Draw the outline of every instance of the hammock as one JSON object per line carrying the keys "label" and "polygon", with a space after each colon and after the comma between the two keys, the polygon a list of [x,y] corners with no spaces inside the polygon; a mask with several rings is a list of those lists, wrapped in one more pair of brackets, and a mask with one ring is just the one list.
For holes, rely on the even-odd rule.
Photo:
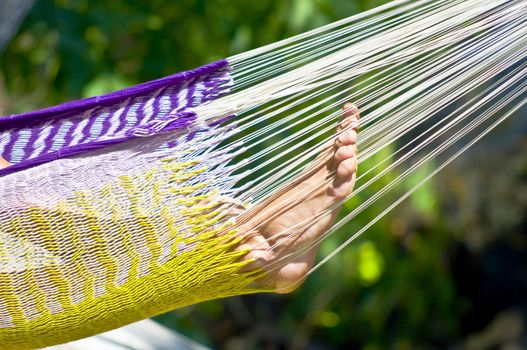
{"label": "hammock", "polygon": [[[0,342],[5,349],[44,347],[96,334],[183,306],[210,299],[273,290],[256,281],[301,256],[332,234],[341,245],[314,267],[310,272],[332,257],[454,159],[526,104],[527,1],[523,0],[397,0],[386,5],[300,35],[202,67],[98,97],[84,99],[37,111],[0,118],[0,155],[14,165],[0,170]],[[249,251],[237,249],[248,233],[239,229],[259,208],[302,176],[315,156],[339,135],[335,133],[344,101],[353,101],[361,110],[358,159],[360,174],[352,194],[280,233],[280,242],[296,239],[301,232],[347,203],[354,208],[318,238],[262,268],[248,268],[251,260],[242,259]],[[369,224],[353,232],[337,230],[379,201],[386,207]],[[234,205],[224,197],[243,203],[249,208],[235,218],[228,214]],[[292,199],[295,204],[311,196],[308,190]],[[411,178],[414,184],[401,193],[401,185]]]}

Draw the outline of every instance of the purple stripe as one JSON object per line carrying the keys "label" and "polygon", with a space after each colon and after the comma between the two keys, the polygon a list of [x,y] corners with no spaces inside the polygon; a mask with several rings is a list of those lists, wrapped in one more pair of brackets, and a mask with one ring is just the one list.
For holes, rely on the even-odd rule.
{"label": "purple stripe", "polygon": [[126,124],[127,117],[129,112],[131,108],[135,102],[135,99],[131,99],[123,112],[120,117],[118,123],[120,124],[119,125],[115,130],[114,135],[119,135],[119,131],[120,132],[125,128]]}
{"label": "purple stripe", "polygon": [[183,83],[181,83],[174,87],[170,94],[168,96],[168,100],[169,98],[170,105],[169,109],[167,113],[168,114],[174,113],[176,109],[178,106],[178,95],[181,90],[183,87]]}
{"label": "purple stripe", "polygon": [[[34,112],[13,116],[5,120],[0,119],[0,133],[9,127],[15,127],[15,130],[7,130],[12,133],[12,138],[5,148],[10,158],[13,147],[18,141],[19,130],[28,125],[33,132],[30,137],[30,145],[25,146],[29,151],[39,146],[34,143],[42,133],[49,129],[50,133],[43,142],[45,146],[40,154],[30,159],[26,159],[5,169],[0,170],[0,176],[9,174],[61,158],[106,147],[139,137],[185,128],[193,124],[197,117],[195,113],[184,111],[189,106],[194,106],[200,100],[195,97],[197,83],[210,80],[225,82],[225,78],[218,78],[219,75],[228,75],[228,62],[224,60],[187,72],[185,72],[99,97],[76,101]],[[99,116],[100,109],[110,114],[101,123],[101,134],[107,132],[113,124],[110,120],[116,111],[125,107],[118,121],[118,126],[113,139],[102,140],[98,138],[90,141],[89,132]],[[147,124],[140,125],[142,120],[144,104],[148,101],[148,95],[152,96],[158,89],[163,89],[155,100],[153,113],[156,117]],[[179,107],[160,114],[160,99],[168,88],[162,84],[173,85],[167,96],[170,100],[172,106],[178,105],[180,91],[184,96]],[[59,150],[53,150],[53,140],[59,132],[65,121],[59,119],[69,117],[72,124],[67,131],[62,146]],[[134,104],[139,105],[135,122],[128,121],[130,110]],[[78,131],[84,138],[77,144],[73,144],[74,133]],[[229,90],[221,83],[223,88],[217,87],[215,93],[225,93]],[[79,128],[81,122],[88,122],[80,131]],[[200,91],[200,99],[205,95],[207,91]],[[55,122],[50,125],[48,118]],[[181,91],[185,83],[186,90]],[[84,139],[89,142],[81,143]],[[88,118],[86,111],[90,111]],[[129,129],[122,133],[125,128]],[[38,123],[41,127],[37,128]],[[120,105],[116,106],[119,101]]]}
{"label": "purple stripe", "polygon": [[[160,115],[160,101],[161,99],[167,91],[169,87],[162,89],[156,97],[151,97],[149,98],[153,98],[152,106],[150,107],[152,111],[151,115],[145,118],[143,122],[146,123],[150,122],[158,116],[162,116],[164,115]],[[144,105],[143,108],[145,107]]]}
{"label": "purple stripe", "polygon": [[[170,87],[170,88],[166,90],[168,91],[167,95],[159,99],[159,108],[161,113],[167,114],[171,113],[174,107],[173,102],[173,95],[177,95],[177,91],[181,90],[179,84],[178,86]],[[166,101],[164,102],[162,104],[162,101]]]}
{"label": "purple stripe", "polygon": [[122,106],[118,106],[116,110],[111,113],[109,113],[102,123],[102,128],[100,132],[99,137],[104,137],[110,128],[111,126],[111,120],[114,115]]}
{"label": "purple stripe", "polygon": [[[189,95],[189,91],[191,87],[195,84],[195,78],[191,78],[187,83],[184,88],[184,89],[180,90],[176,96],[175,97],[175,103],[174,103],[176,112],[179,112],[183,110],[188,107]],[[181,104],[179,96],[181,92],[182,93],[186,95],[185,96],[181,102]]]}
{"label": "purple stripe", "polygon": [[166,146],[169,148],[172,148],[178,145],[178,141],[171,141],[167,143],[166,142]]}
{"label": "purple stripe", "polygon": [[[104,133],[100,136],[106,138],[110,137],[115,136],[119,127],[120,127],[123,122],[121,120],[128,110],[129,106],[133,102],[132,99],[127,99],[122,102],[117,107],[108,117],[104,122],[103,129],[104,127]],[[116,116],[118,111],[122,110],[118,116]],[[110,130],[112,130],[112,134],[110,134]]]}
{"label": "purple stripe", "polygon": [[23,159],[25,159],[29,158],[31,154],[35,151],[35,143],[38,138],[40,134],[43,130],[41,129],[34,129],[32,130],[31,131],[31,135],[28,142],[24,148],[23,153],[24,151]]}
{"label": "purple stripe", "polygon": [[206,93],[204,93],[201,103],[207,102],[216,98],[221,95],[225,93],[225,84],[229,82],[229,79],[223,78],[214,78],[216,79],[211,79],[207,81],[206,80],[206,85],[211,85],[206,88]]}
{"label": "purple stripe", "polygon": [[232,114],[232,115],[227,116],[223,118],[213,122],[208,125],[210,128],[215,127],[227,122],[234,119],[236,116],[236,114]]}
{"label": "purple stripe", "polygon": [[64,139],[64,147],[70,146],[73,140],[73,135],[78,125],[78,123],[83,119],[79,118],[74,118],[76,119],[70,120],[72,123],[70,126],[70,127],[66,133]]}
{"label": "purple stripe", "polygon": [[[171,107],[171,101],[170,96],[172,96],[176,90],[176,87],[172,86],[164,89],[163,90],[158,96],[154,102],[153,108],[154,112],[154,116],[158,114],[161,115],[165,115],[169,114],[172,108]],[[163,102],[162,104],[163,99],[167,100],[169,102],[169,106],[167,107],[163,107]]]}
{"label": "purple stripe", "polygon": [[107,119],[110,125],[110,130],[113,126],[113,133],[106,136],[116,136],[121,128],[125,125],[126,116],[130,108],[130,107],[133,103],[133,99],[127,99],[120,104],[117,110],[123,109],[122,110],[122,111],[117,119],[118,120],[113,120],[117,111],[114,112],[111,118]]}
{"label": "purple stripe", "polygon": [[228,61],[224,59],[192,70],[183,72],[128,88],[105,95],[82,99],[47,108],[40,110],[16,115],[12,115],[0,118],[0,132],[13,128],[19,129],[33,126],[37,123],[41,123],[50,119],[56,120],[68,117],[72,113],[100,106],[109,106],[120,102],[128,98],[147,94],[166,86],[176,84],[194,77],[217,72],[220,69],[228,67]]}
{"label": "purple stripe", "polygon": [[82,130],[82,134],[83,136],[75,143],[79,144],[83,143],[90,138],[91,134],[91,128],[97,118],[98,114],[98,113],[103,109],[99,107],[92,110],[91,111],[88,117],[88,121]]}
{"label": "purple stripe", "polygon": [[179,110],[194,106],[195,105],[194,100],[194,96],[197,85],[200,83],[200,79],[196,79],[196,81],[192,83],[192,84],[188,86],[188,90],[185,99],[185,105],[179,108]]}
{"label": "purple stripe", "polygon": [[136,118],[134,124],[130,127],[133,128],[141,124],[143,121],[145,117],[144,111],[143,110],[145,105],[151,97],[151,95],[148,95],[142,100],[136,111]]}
{"label": "purple stripe", "polygon": [[15,143],[18,141],[20,135],[20,131],[13,131],[10,135],[11,139],[10,140],[6,145],[4,149],[4,158],[9,162],[13,161],[12,160],[12,154]]}
{"label": "purple stripe", "polygon": [[103,108],[94,118],[94,122],[90,128],[90,139],[96,139],[100,138],[103,133],[104,129],[104,123],[108,121],[112,114],[111,109],[107,108]]}
{"label": "purple stripe", "polygon": [[196,119],[197,119],[197,115],[195,113],[191,112],[183,112],[178,114],[178,118],[170,122],[166,125],[164,126],[163,131],[163,132],[167,132],[172,131],[190,126],[191,126]]}
{"label": "purple stripe", "polygon": [[51,149],[53,145],[55,136],[57,135],[62,125],[61,123],[56,123],[52,128],[49,134],[45,140],[44,142],[45,146],[41,153],[41,154],[45,154],[49,152]]}

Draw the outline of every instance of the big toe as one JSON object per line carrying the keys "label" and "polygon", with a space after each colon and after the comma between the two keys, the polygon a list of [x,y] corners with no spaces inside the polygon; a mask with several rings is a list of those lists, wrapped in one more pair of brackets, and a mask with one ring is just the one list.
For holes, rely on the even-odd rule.
{"label": "big toe", "polygon": [[337,129],[338,135],[336,142],[337,146],[341,146],[352,145],[356,143],[357,139],[357,134],[359,122],[359,113],[358,108],[354,105],[350,103],[346,103],[343,108],[344,112],[344,116]]}
{"label": "big toe", "polygon": [[330,194],[337,199],[342,199],[347,197],[352,191],[356,176],[357,164],[357,150],[356,146],[357,138],[357,133],[359,121],[359,112],[356,106],[348,102],[344,107],[344,117],[337,129],[338,136],[335,142],[337,149],[334,155],[334,161],[336,165],[336,175],[333,180],[330,190]]}

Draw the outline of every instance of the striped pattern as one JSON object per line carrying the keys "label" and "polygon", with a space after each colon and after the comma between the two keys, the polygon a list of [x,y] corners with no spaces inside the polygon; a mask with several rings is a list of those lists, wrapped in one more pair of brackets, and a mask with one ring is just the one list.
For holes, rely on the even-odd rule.
{"label": "striped pattern", "polygon": [[11,163],[17,163],[71,147],[92,143],[98,141],[117,139],[132,135],[143,135],[150,130],[160,131],[158,125],[164,125],[178,120],[184,112],[205,102],[218,97],[228,91],[230,80],[227,67],[222,67],[214,71],[201,75],[197,75],[187,80],[180,80],[173,84],[158,88],[146,94],[127,97],[126,90],[123,94],[122,101],[108,105],[101,105],[83,110],[76,108],[41,122],[35,122],[23,128],[15,127],[0,131],[0,154]]}
{"label": "striped pattern", "polygon": [[[46,346],[85,337],[179,307],[204,300],[254,291],[247,286],[258,276],[255,272],[238,272],[246,263],[238,259],[247,252],[231,249],[238,241],[214,205],[203,202],[215,192],[204,193],[205,182],[199,179],[209,171],[198,160],[182,162],[170,158],[164,165],[135,176],[124,176],[97,191],[78,192],[74,196],[47,208],[35,207],[12,212],[0,232],[4,244],[0,245],[0,304],[0,341],[3,349],[22,349]],[[20,258],[28,262],[25,266],[20,266]]]}

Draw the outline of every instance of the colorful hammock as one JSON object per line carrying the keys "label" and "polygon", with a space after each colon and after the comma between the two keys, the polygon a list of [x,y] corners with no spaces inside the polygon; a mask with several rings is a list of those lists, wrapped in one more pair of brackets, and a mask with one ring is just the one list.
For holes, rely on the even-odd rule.
{"label": "colorful hammock", "polygon": [[[209,299],[265,290],[253,283],[267,273],[305,253],[379,200],[384,207],[368,224],[340,237],[339,246],[316,266],[337,253],[429,179],[527,103],[527,2],[523,0],[396,0],[392,3],[301,35],[189,71],[99,97],[85,99],[34,112],[0,118],[0,155],[14,165],[0,171],[0,338],[1,349],[20,349],[48,346],[92,335],[170,310]],[[362,170],[352,194],[280,233],[286,241],[297,239],[304,229],[337,210],[347,200],[355,199],[353,209],[317,239],[261,269],[247,268],[246,251],[237,249],[246,232],[239,232],[240,222],[260,204],[289,186],[334,136],[344,101],[354,101],[362,110],[358,161]],[[221,197],[229,197],[254,206],[237,221],[230,219]],[[297,203],[310,196],[309,191],[297,191],[291,201]]]}
{"label": "colorful hammock", "polygon": [[3,349],[46,346],[88,336],[179,307],[209,299],[255,291],[248,286],[256,274],[238,272],[243,265],[238,259],[244,252],[234,252],[230,249],[237,241],[227,239],[231,232],[218,237],[216,233],[229,228],[217,224],[222,215],[213,206],[206,211],[195,206],[221,188],[227,193],[237,179],[227,177],[233,170],[224,166],[234,155],[210,151],[230,130],[218,124],[196,126],[196,117],[191,108],[229,92],[231,82],[226,61],[220,61],[203,67],[99,97],[80,100],[35,112],[0,118],[0,153],[14,165],[0,171],[1,212],[0,259],[0,339]]}

